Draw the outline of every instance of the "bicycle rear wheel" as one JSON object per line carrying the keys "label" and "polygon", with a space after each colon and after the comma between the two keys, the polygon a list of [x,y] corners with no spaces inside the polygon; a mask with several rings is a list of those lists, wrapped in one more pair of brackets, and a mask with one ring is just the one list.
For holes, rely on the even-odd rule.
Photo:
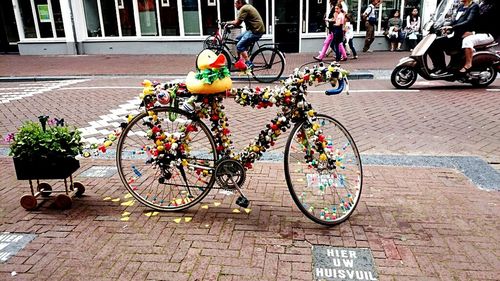
{"label": "bicycle rear wheel", "polygon": [[203,45],[203,49],[222,49],[222,43],[221,39],[218,36],[214,35],[210,35],[204,40]]}
{"label": "bicycle rear wheel", "polygon": [[118,142],[116,158],[118,171],[120,178],[127,189],[136,200],[153,209],[164,211],[172,211],[186,209],[196,204],[208,194],[215,181],[213,174],[216,158],[215,144],[208,128],[203,122],[192,120],[187,113],[176,108],[158,108],[137,115],[123,131]]}
{"label": "bicycle rear wheel", "polygon": [[250,59],[254,65],[252,72],[253,77],[258,81],[262,83],[270,83],[275,81],[279,79],[284,71],[285,63],[285,59],[281,52],[274,48],[269,48],[265,47],[259,49],[252,55]]}
{"label": "bicycle rear wheel", "polygon": [[289,136],[285,150],[285,176],[289,190],[294,201],[300,210],[310,219],[317,223],[325,225],[335,225],[344,221],[351,215],[358,204],[362,188],[362,170],[361,159],[357,148],[352,138],[345,128],[337,121],[329,116],[318,114],[316,120],[310,124],[307,120],[301,122],[296,125]]}

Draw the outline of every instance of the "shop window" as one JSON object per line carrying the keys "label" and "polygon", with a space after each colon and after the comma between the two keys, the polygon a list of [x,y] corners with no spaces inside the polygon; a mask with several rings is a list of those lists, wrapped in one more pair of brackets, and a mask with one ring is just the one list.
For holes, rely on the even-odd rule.
{"label": "shop window", "polygon": [[49,38],[54,37],[52,32],[51,17],[49,10],[49,6],[47,0],[35,0],[34,2],[35,6],[35,10],[37,18],[37,22],[39,29],[41,39],[42,38]]}
{"label": "shop window", "polygon": [[235,13],[234,0],[220,0],[220,7],[221,21],[225,22],[230,21],[235,19]]}
{"label": "shop window", "polygon": [[177,1],[170,0],[172,1],[161,0],[162,4],[160,8],[160,17],[162,33],[163,36],[173,36],[180,35],[179,22]]}
{"label": "shop window", "polygon": [[[1,18],[0,24],[3,25],[3,31],[5,31],[6,35],[7,42],[0,42],[0,49],[2,44],[3,43],[7,44],[12,43],[17,43],[19,40],[19,36],[18,34],[16,22],[14,14],[14,9],[12,5],[12,2],[8,1],[7,0],[4,7],[0,11],[0,20]],[[2,28],[0,28],[0,32],[2,32]]]}
{"label": "shop window", "polygon": [[216,31],[217,27],[216,21],[217,19],[217,10],[216,1],[212,0],[201,0],[200,3],[201,3],[202,25],[203,31],[203,35],[208,35],[212,34]]}
{"label": "shop window", "polygon": [[120,21],[122,36],[135,36],[136,34],[135,26],[134,15],[132,0],[118,0],[119,8]]}
{"label": "shop window", "polygon": [[[406,19],[412,12],[415,7],[418,11],[418,14],[421,18],[422,16],[422,11],[420,3],[421,5],[421,0],[406,0],[405,3],[403,14],[403,20],[406,27]],[[424,24],[422,23],[421,23],[422,25]]]}
{"label": "shop window", "polygon": [[65,37],[65,34],[63,22],[61,10],[59,0],[51,0],[51,3],[54,20],[54,23],[56,31],[56,36],[59,37]]}
{"label": "shop window", "polygon": [[182,0],[183,15],[184,25],[184,31],[186,36],[200,35],[199,23],[198,2],[197,0]]}
{"label": "shop window", "polygon": [[25,38],[37,38],[36,30],[35,28],[35,24],[32,12],[30,0],[18,0],[18,3],[20,11],[23,24]]}
{"label": "shop window", "polygon": [[100,5],[101,3],[102,21],[103,19],[104,31],[104,35],[107,36],[119,36],[118,31],[118,26],[117,22],[116,13],[115,1],[105,0],[101,0]]}
{"label": "shop window", "polygon": [[85,0],[83,1],[84,7],[85,17],[87,29],[87,33],[89,37],[98,37],[102,36],[102,35],[99,18],[98,8],[97,4],[97,0]]}
{"label": "shop window", "polygon": [[261,16],[262,19],[265,27],[267,31],[267,26],[266,9],[266,1],[258,0],[254,0],[251,4],[254,6]]}
{"label": "shop window", "polygon": [[308,32],[310,33],[321,32],[325,32],[326,28],[325,18],[326,8],[328,0],[311,0],[313,1],[309,1],[309,8],[308,17],[309,15]]}
{"label": "shop window", "polygon": [[144,36],[158,36],[158,29],[156,11],[156,5],[155,0],[138,0],[139,19],[140,19],[141,34]]}
{"label": "shop window", "polygon": [[[351,23],[353,26],[353,30],[356,31],[357,31],[358,25],[358,0],[351,0],[346,2],[348,5],[348,14],[350,14],[352,21],[351,19]],[[362,9],[361,13],[364,12]]]}

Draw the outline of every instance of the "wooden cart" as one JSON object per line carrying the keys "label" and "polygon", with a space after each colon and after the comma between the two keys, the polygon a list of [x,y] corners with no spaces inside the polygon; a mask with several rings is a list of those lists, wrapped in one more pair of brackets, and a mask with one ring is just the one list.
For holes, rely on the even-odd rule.
{"label": "wooden cart", "polygon": [[[72,174],[80,167],[79,161],[72,157],[43,158],[33,159],[21,159],[14,157],[14,164],[16,171],[17,180],[28,180],[30,185],[31,194],[26,194],[21,197],[20,202],[21,206],[27,210],[32,210],[38,206],[37,198],[41,196],[45,199],[53,193],[59,193],[55,198],[55,204],[58,209],[69,209],[72,205],[72,196],[81,197],[85,191],[84,185],[79,182],[73,182]],[[51,185],[45,182],[39,182],[43,179],[63,179],[65,188],[64,190],[57,191],[53,190]],[[36,180],[36,187],[33,186],[33,180]],[[69,186],[68,183],[68,177],[69,179]]]}

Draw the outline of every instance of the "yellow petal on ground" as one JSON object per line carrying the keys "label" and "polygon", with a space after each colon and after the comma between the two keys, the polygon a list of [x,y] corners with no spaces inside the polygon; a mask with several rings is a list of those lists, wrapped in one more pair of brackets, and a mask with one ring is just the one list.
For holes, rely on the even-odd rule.
{"label": "yellow petal on ground", "polygon": [[247,208],[244,209],[246,213],[250,213],[251,211],[251,209]]}
{"label": "yellow petal on ground", "polygon": [[209,228],[207,227],[211,226],[209,224],[205,224],[205,227]]}
{"label": "yellow petal on ground", "polygon": [[210,207],[207,205],[202,205],[201,208],[203,209],[207,209]]}
{"label": "yellow petal on ground", "polygon": [[181,205],[183,200],[181,199],[183,198],[178,198],[180,199],[176,199],[175,202],[178,204],[176,205]]}
{"label": "yellow petal on ground", "polygon": [[120,198],[116,198],[111,200],[113,202],[119,202],[120,200]]}
{"label": "yellow petal on ground", "polygon": [[122,213],[122,217],[128,216],[132,213],[125,211],[126,212]]}
{"label": "yellow petal on ground", "polygon": [[215,207],[216,205],[216,207],[222,204],[219,202],[214,202],[215,203],[213,203]]}
{"label": "yellow petal on ground", "polygon": [[149,217],[156,216],[160,213],[158,212],[148,212],[144,214],[146,215],[145,216]]}
{"label": "yellow petal on ground", "polygon": [[185,222],[190,222],[192,219],[192,217],[186,217],[184,218]]}
{"label": "yellow petal on ground", "polygon": [[124,195],[124,198],[127,199],[132,197],[133,196],[129,193],[128,193]]}
{"label": "yellow petal on ground", "polygon": [[297,179],[298,182],[302,182],[305,181],[301,178]]}
{"label": "yellow petal on ground", "polygon": [[174,222],[179,223],[181,222],[182,218],[178,218],[174,219]]}
{"label": "yellow petal on ground", "polygon": [[123,217],[122,216],[121,221],[129,221],[130,217]]}
{"label": "yellow petal on ground", "polygon": [[132,200],[125,202],[121,203],[122,206],[132,206],[134,204],[134,200]]}
{"label": "yellow petal on ground", "polygon": [[236,213],[240,213],[240,210],[238,209],[233,209],[233,211],[231,212]]}
{"label": "yellow petal on ground", "polygon": [[103,198],[103,201],[107,201],[113,199],[110,197],[107,197]]}

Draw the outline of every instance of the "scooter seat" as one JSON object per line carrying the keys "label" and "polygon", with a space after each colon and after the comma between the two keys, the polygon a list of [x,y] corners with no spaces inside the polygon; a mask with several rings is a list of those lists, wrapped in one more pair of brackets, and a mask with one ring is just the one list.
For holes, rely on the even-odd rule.
{"label": "scooter seat", "polygon": [[473,47],[477,50],[482,50],[491,48],[495,46],[499,45],[499,43],[494,41],[494,42],[489,43],[485,44],[477,45]]}

